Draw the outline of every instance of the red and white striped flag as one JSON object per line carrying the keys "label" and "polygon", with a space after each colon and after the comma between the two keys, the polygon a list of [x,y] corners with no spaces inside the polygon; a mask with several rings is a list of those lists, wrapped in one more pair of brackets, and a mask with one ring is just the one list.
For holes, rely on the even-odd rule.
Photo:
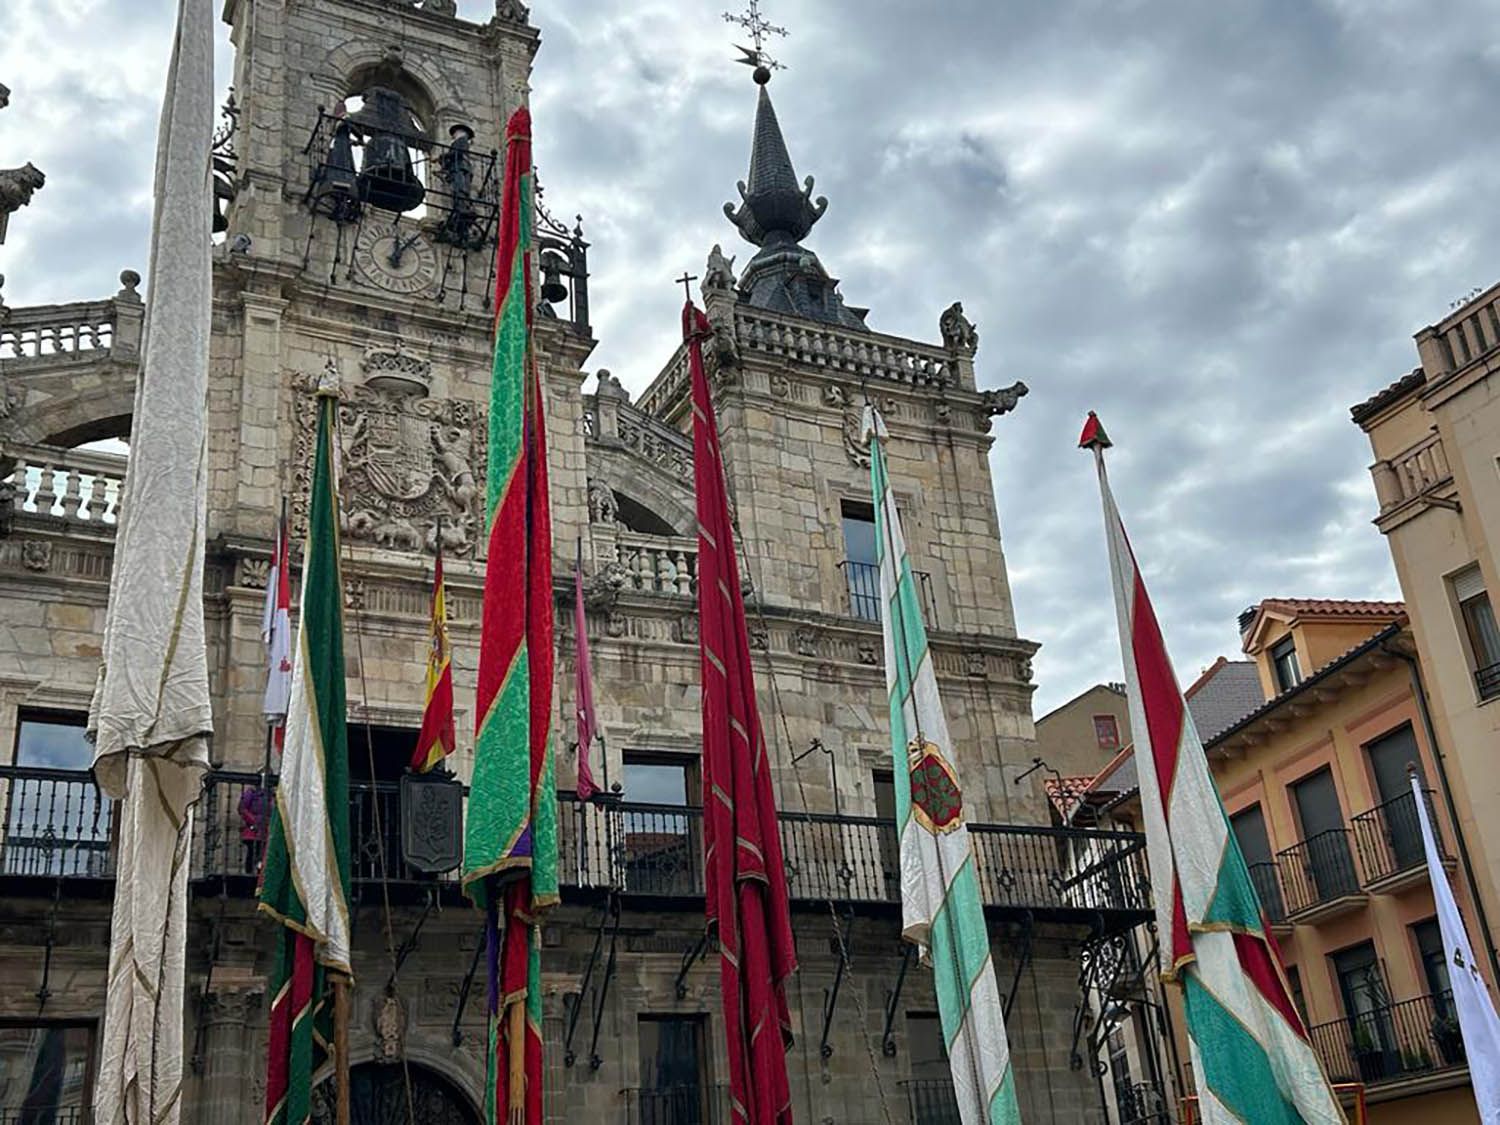
{"label": "red and white striped flag", "polygon": [[287,715],[292,685],[292,661],[291,657],[289,535],[284,515],[279,524],[263,610],[261,636],[267,650],[268,668],[263,704],[263,712],[267,721],[277,729],[278,746]]}
{"label": "red and white striped flag", "polygon": [[1346,1119],[1327,1082],[1291,996],[1281,962],[1235,836],[1231,833],[1205,754],[1170,661],[1157,620],[1108,483],[1103,452],[1111,444],[1095,414],[1090,414],[1079,445],[1094,451],[1101,490],[1161,946],[1164,976],[1181,984],[1199,1105],[1199,1119],[1206,1125],[1279,1122],[1306,1125],[1341,1125]]}

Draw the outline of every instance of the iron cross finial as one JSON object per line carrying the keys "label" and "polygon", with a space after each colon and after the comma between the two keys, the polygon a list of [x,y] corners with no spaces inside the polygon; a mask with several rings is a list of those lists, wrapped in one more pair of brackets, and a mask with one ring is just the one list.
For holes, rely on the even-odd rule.
{"label": "iron cross finial", "polygon": [[691,275],[685,272],[683,276],[677,279],[676,282],[683,285],[687,301],[691,303],[692,299],[692,295],[690,286],[692,282],[698,280],[697,275]]}
{"label": "iron cross finial", "polygon": [[761,13],[758,0],[747,0],[748,6],[744,13],[737,15],[726,11],[722,16],[726,23],[738,25],[748,32],[754,48],[738,47],[744,57],[736,61],[755,68],[757,82],[763,85],[769,79],[771,70],[784,69],[781,63],[770,57],[764,49],[766,39],[772,36],[785,38],[788,33],[785,28],[769,23]]}

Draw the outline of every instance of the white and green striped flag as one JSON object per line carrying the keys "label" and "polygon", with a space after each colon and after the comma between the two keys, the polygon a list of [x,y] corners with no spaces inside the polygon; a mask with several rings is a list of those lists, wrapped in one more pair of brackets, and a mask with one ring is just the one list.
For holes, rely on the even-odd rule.
{"label": "white and green striped flag", "polygon": [[865,408],[865,433],[870,443],[886,669],[895,770],[896,820],[899,838],[904,938],[918,946],[924,963],[931,963],[957,1103],[963,1125],[1013,1125],[1020,1121],[1006,1032],[973,857],[963,816],[962,797],[926,635],[894,496],[891,492],[881,443],[886,436],[885,425],[872,405]]}

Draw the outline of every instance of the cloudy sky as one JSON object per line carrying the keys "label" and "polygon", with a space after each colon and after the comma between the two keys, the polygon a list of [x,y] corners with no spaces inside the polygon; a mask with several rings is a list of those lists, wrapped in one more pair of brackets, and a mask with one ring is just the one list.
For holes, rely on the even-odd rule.
{"label": "cloudy sky", "polygon": [[[1038,714],[1120,671],[1092,467],[1073,446],[1086,410],[1098,409],[1115,439],[1112,478],[1184,681],[1237,643],[1235,614],[1263,596],[1393,596],[1397,593],[1366,470],[1370,451],[1347,408],[1415,365],[1411,333],[1443,315],[1453,300],[1500,278],[1500,169],[1491,139],[1500,102],[1500,25],[1485,0],[942,0],[767,0],[767,15],[792,30],[772,89],[799,174],[813,174],[832,205],[809,241],[878,330],[936,340],[939,310],[959,298],[981,330],[980,384],[1029,383],[1033,394],[997,426],[993,465],[1020,631],[1040,643]],[[745,172],[755,90],[735,64],[720,0],[534,0],[543,43],[534,80],[538,162],[555,211],[584,213],[592,250],[595,363],[640,390],[667,356],[677,331],[673,276],[700,267],[710,244],[749,258],[719,210]],[[50,178],[0,249],[9,305],[109,294],[121,267],[144,269],[153,138],[174,6],[164,0],[7,0],[0,73],[13,98],[0,120],[0,167],[33,160]],[[460,14],[483,21],[493,5],[466,0]],[[221,30],[220,79],[227,82],[229,47]]]}

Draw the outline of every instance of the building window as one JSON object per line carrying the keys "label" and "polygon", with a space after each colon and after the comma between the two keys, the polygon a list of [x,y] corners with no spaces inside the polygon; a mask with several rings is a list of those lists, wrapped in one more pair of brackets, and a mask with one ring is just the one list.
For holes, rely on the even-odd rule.
{"label": "building window", "polygon": [[1302,675],[1293,638],[1287,637],[1272,646],[1270,654],[1276,681],[1279,691],[1288,691],[1302,682]]}
{"label": "building window", "polygon": [[896,796],[894,772],[888,769],[876,769],[871,771],[876,817],[879,822],[878,834],[882,884],[887,899],[900,899],[900,870],[899,843],[896,831]]}
{"label": "building window", "polygon": [[1422,967],[1425,983],[1432,998],[1437,1015],[1444,1018],[1452,1018],[1454,1014],[1448,960],[1438,920],[1434,918],[1412,925],[1411,930]]}
{"label": "building window", "polygon": [[943,1125],[960,1120],[953,1088],[951,1072],[939,1015],[929,1012],[908,1012],[906,1019],[909,1065],[909,1078],[905,1083],[910,1119],[913,1125]]}
{"label": "building window", "polygon": [[5,838],[0,847],[0,872],[19,875],[101,877],[108,873],[111,805],[100,793],[90,773],[93,748],[84,735],[85,715],[66,712],[21,711],[12,761],[23,771],[6,787]]}
{"label": "building window", "polygon": [[698,761],[685,755],[628,753],[624,757],[624,796],[627,804],[622,816],[624,878],[627,888],[642,894],[681,895],[701,894],[701,818],[694,810],[700,791]]}
{"label": "building window", "polygon": [[[1332,955],[1333,966],[1350,1032],[1351,1043],[1357,1057],[1376,1056],[1383,1058],[1396,1049],[1396,1038],[1392,1020],[1389,994],[1375,949],[1371,942],[1366,941]],[[1373,1066],[1362,1064],[1362,1071],[1374,1070]]]}
{"label": "building window", "polygon": [[[350,781],[350,820],[351,874],[355,880],[374,880],[406,874],[401,845],[400,777],[408,770],[420,731],[410,728],[384,727],[357,721],[346,723],[346,743]],[[238,858],[248,872],[253,872],[259,857],[250,845],[258,828],[253,814],[248,818],[243,804],[237,806],[242,855]]]}
{"label": "building window", "polygon": [[1500,695],[1500,629],[1497,625],[1492,605],[1479,568],[1475,565],[1453,577],[1452,582],[1469,645],[1478,695],[1483,701]]}
{"label": "building window", "polygon": [[857,618],[869,621],[879,621],[881,602],[875,520],[873,506],[867,503],[845,500],[841,505],[842,522],[845,545],[845,561],[843,565],[849,594],[851,613]]}
{"label": "building window", "polygon": [[54,1122],[60,1124],[84,1121],[92,1101],[90,1089],[90,1062],[93,1052],[93,1025],[38,1022],[30,1023],[0,1024],[0,1122]]}
{"label": "building window", "polygon": [[714,1118],[711,1113],[703,1066],[704,1059],[702,1018],[697,1016],[647,1015],[638,1016],[638,1042],[640,1085],[636,1093],[639,1125],[703,1125]]}
{"label": "building window", "polygon": [[1113,715],[1093,715],[1093,723],[1097,746],[1101,751],[1114,752],[1120,750],[1120,737],[1117,717]]}

